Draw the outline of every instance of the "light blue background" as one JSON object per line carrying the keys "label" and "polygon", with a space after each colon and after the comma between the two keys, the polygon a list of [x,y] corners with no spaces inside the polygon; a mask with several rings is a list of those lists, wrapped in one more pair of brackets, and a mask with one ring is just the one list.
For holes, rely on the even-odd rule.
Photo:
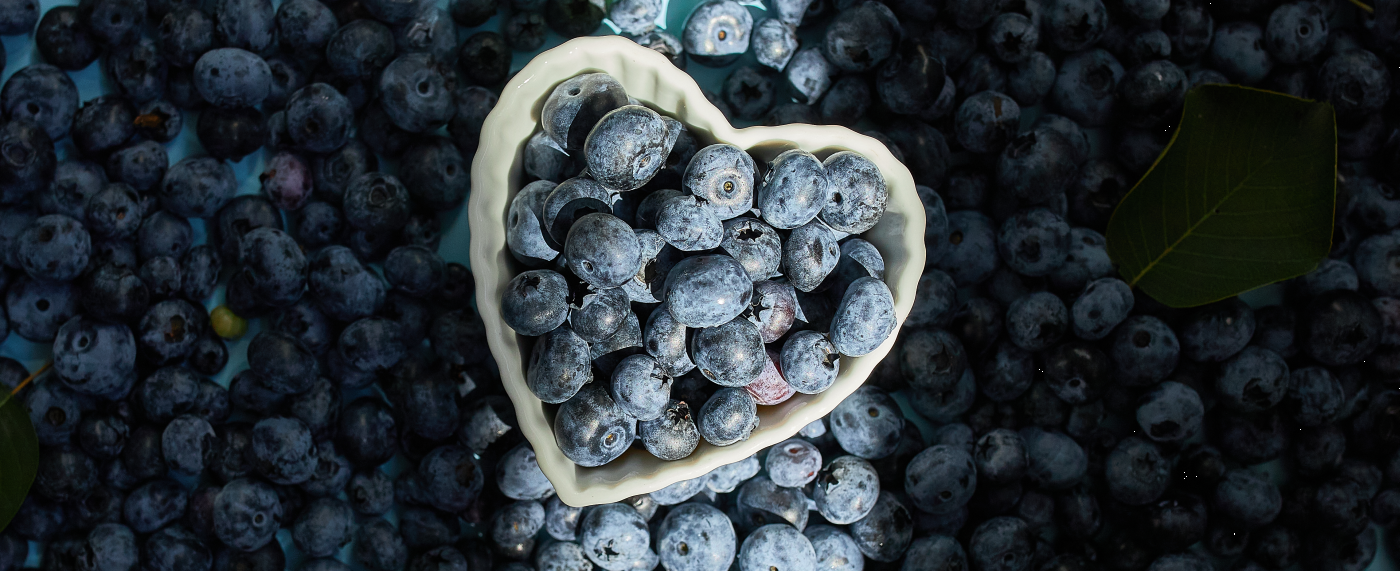
{"label": "light blue background", "polygon": [[[467,217],[463,215],[464,206],[442,215],[443,238],[439,253],[447,260],[469,265]],[[51,360],[50,344],[31,343],[16,335],[10,335],[0,347],[0,355],[20,360],[32,372]],[[9,76],[26,65],[41,61],[34,47],[34,37],[32,33],[22,36],[1,37],[8,57],[0,79],[8,80]],[[260,193],[258,176],[263,170],[266,152],[260,150],[231,165],[240,184],[239,194]],[[112,90],[103,76],[100,59],[84,70],[70,73],[78,88],[80,101],[86,101]],[[196,114],[186,113],[183,133],[167,147],[171,165],[184,157],[204,154],[195,132]],[[704,89],[718,93],[724,79],[734,68],[755,61],[751,53],[726,68],[708,68],[691,62],[686,69]],[[256,319],[250,323],[249,334],[229,342],[230,364],[214,379],[226,387],[232,375],[246,367],[246,344],[261,327]],[[661,0],[667,4],[659,27],[679,36],[687,15],[700,0]],[[550,31],[544,46],[536,52],[513,53],[512,72],[519,71],[534,55],[563,43],[566,39]],[[295,569],[302,559],[285,528],[277,537],[288,556],[288,569]],[[498,14],[479,28],[457,28],[459,41],[483,29],[499,31],[502,15]],[[1377,561],[1367,571],[1390,571],[1394,569],[1386,552],[1384,538],[1381,534]],[[1247,297],[1255,306],[1277,303],[1278,295],[1266,290]],[[903,398],[898,398],[907,416],[915,421],[927,437],[931,428],[910,409]],[[803,30],[799,34],[804,46],[820,41],[820,30]],[[745,1],[756,21],[764,17],[765,7],[759,0]],[[77,0],[41,0],[42,11],[61,5],[77,5]],[[1022,125],[1029,125],[1040,113],[1040,108],[1023,109]],[[204,222],[191,219],[197,244],[204,241]],[[40,555],[38,544],[32,543],[28,567],[38,567]],[[223,291],[222,286],[205,304],[210,310],[222,303]],[[1276,462],[1263,467],[1279,480],[1283,479],[1282,467]],[[400,458],[383,467],[392,476],[403,470]],[[71,139],[58,142],[60,159],[72,151]],[[1106,136],[1104,132],[1092,132],[1094,147],[1099,149]],[[360,570],[353,562],[346,547],[339,558]],[[381,170],[393,173],[393,164],[381,158]],[[607,21],[595,34],[601,35],[613,32]],[[447,9],[447,0],[438,0],[439,7]],[[736,121],[736,125],[747,126],[756,122]],[[397,523],[397,516],[391,512],[387,518]],[[188,479],[185,483],[192,489],[196,482]],[[346,402],[357,395],[346,394]],[[491,189],[472,189],[476,192]]]}

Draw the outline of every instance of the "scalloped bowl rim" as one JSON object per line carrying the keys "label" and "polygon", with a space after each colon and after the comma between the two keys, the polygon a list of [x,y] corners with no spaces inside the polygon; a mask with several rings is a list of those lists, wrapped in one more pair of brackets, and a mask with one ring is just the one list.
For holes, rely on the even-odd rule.
{"label": "scalloped bowl rim", "polygon": [[477,284],[476,302],[486,330],[488,344],[515,410],[519,427],[535,451],[538,463],[562,501],[574,507],[615,502],[703,475],[720,466],[744,460],[764,448],[792,437],[809,423],[824,416],[859,387],[895,343],[899,328],[873,353],[857,358],[843,357],[837,382],[819,395],[796,395],[784,403],[760,408],[760,426],[747,441],[721,448],[704,443],[686,459],[666,463],[636,448],[602,467],[582,468],[569,461],[556,444],[546,406],[530,392],[524,380],[520,338],[501,321],[499,296],[520,267],[506,249],[505,221],[510,199],[521,186],[523,146],[537,129],[540,107],[555,85],[582,72],[603,71],[621,81],[629,95],[652,108],[681,120],[702,141],[729,142],[759,155],[763,161],[788,148],[802,148],[822,158],[840,149],[862,153],[880,168],[889,189],[888,211],[878,226],[861,236],[878,246],[887,264],[885,280],[894,295],[897,321],[901,326],[912,306],[926,255],[923,243],[925,216],[910,172],[878,141],[843,127],[800,125],[735,129],[705,97],[698,84],[661,54],[618,36],[577,38],[538,55],[506,84],[498,102],[485,121],[472,167],[472,192],[469,200],[470,260]]}

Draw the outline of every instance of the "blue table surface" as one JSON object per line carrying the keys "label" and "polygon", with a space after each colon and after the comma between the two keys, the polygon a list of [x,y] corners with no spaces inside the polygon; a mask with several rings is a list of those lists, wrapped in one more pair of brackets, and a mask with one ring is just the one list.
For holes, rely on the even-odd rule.
{"label": "blue table surface", "polygon": [[[443,239],[438,252],[444,259],[469,265],[469,233],[465,205],[442,215]],[[0,355],[20,360],[32,372],[50,361],[52,352],[49,344],[31,342],[11,334],[0,346]],[[8,80],[9,76],[28,64],[42,62],[34,47],[34,35],[30,35],[1,37],[7,56],[0,81]],[[267,151],[260,150],[231,165],[240,184],[238,194],[260,193],[259,174],[263,172]],[[103,76],[99,60],[85,69],[70,73],[78,89],[80,101],[86,101],[112,90]],[[213,379],[226,387],[234,373],[246,368],[247,343],[260,328],[259,320],[251,320],[248,334],[228,343],[230,364]],[[186,114],[183,132],[166,147],[172,164],[185,157],[205,154],[194,132],[195,115]],[[658,28],[679,36],[689,13],[700,0],[662,0],[664,17],[657,20]],[[704,89],[718,93],[724,80],[734,68],[755,61],[751,53],[738,62],[723,68],[709,68],[691,63],[686,69]],[[535,52],[514,52],[511,71],[519,71],[537,54],[563,43],[566,39],[550,30],[543,48]],[[288,555],[288,569],[296,569],[303,559],[291,540],[289,530],[283,529],[276,537]],[[479,31],[500,29],[503,11],[478,28],[457,28],[459,41]],[[1382,540],[1376,560],[1366,571],[1394,571],[1394,567]],[[1246,297],[1252,305],[1276,303],[1277,293],[1265,290]],[[906,415],[927,435],[932,428],[914,413],[903,399],[896,396]],[[742,0],[757,21],[765,16],[766,6],[759,0]],[[804,46],[820,41],[820,30],[804,30],[798,34]],[[196,243],[204,242],[205,226],[201,219],[191,219]],[[31,552],[26,567],[38,567],[41,555],[39,545],[31,543]],[[77,0],[39,0],[43,11],[55,6],[78,4]],[[1042,112],[1039,108],[1023,109],[1022,124],[1025,128]],[[57,143],[60,160],[74,151],[71,138]],[[221,287],[206,303],[208,310],[222,304],[224,291]],[[387,472],[394,476],[404,468],[400,458],[384,466]],[[363,568],[353,562],[348,545],[337,557],[358,570]],[[616,29],[606,19],[594,35],[613,34]],[[1098,150],[1106,135],[1102,132],[1090,132],[1092,145]],[[1262,467],[1282,479],[1281,467],[1275,464]],[[380,159],[382,170],[393,173],[393,162]],[[391,513],[385,516],[397,525],[397,514]],[[447,0],[436,0],[440,8],[447,9]],[[735,121],[736,125],[747,126],[755,122]],[[194,486],[194,480],[187,480],[186,485]]]}

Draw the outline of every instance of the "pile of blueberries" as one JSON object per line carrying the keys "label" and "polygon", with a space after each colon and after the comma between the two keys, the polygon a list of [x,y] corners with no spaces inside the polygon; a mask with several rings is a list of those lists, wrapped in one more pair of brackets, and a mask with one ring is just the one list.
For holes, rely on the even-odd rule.
{"label": "pile of blueberries", "polygon": [[[701,1],[677,37],[653,27],[664,6],[655,0],[451,0],[444,9],[418,0],[228,0],[90,0],[41,12],[35,0],[0,0],[0,35],[32,34],[41,60],[15,72],[0,88],[0,281],[8,334],[53,347],[53,371],[19,392],[42,444],[38,477],[15,518],[0,535],[0,571],[37,559],[44,570],[149,571],[564,571],[656,569],[671,571],[1156,571],[1365,570],[1375,558],[1382,528],[1400,521],[1400,329],[1400,98],[1391,99],[1391,65],[1400,60],[1400,1],[1370,0],[1374,14],[1339,0],[768,0],[765,12],[728,0]],[[738,122],[849,124],[886,142],[914,175],[927,216],[928,263],[895,348],[857,392],[794,438],[742,461],[623,502],[579,509],[562,503],[540,471],[488,354],[469,269],[436,254],[442,225],[460,210],[481,125],[510,73],[511,51],[536,51],[550,39],[599,32],[603,20],[678,64],[727,73],[715,104]],[[513,232],[511,251],[574,311],[602,316],[568,323],[590,352],[577,372],[596,379],[571,393],[602,402],[625,359],[661,369],[676,362],[593,346],[678,312],[653,310],[680,267],[727,255],[753,284],[746,308],[714,324],[768,324],[780,297],[795,299],[791,332],[833,344],[840,304],[877,259],[825,213],[814,216],[837,260],[816,279],[759,253],[766,235],[791,240],[813,217],[785,227],[767,211],[723,217],[710,210],[725,200],[689,174],[727,172],[759,196],[769,173],[813,164],[809,156],[750,163],[744,148],[708,147],[591,74],[563,84],[605,88],[572,113],[549,112],[523,158],[531,182],[511,213],[534,214],[535,234]],[[1245,84],[1332,102],[1338,116],[1339,193],[1334,254],[1314,272],[1275,288],[1281,303],[1250,305],[1237,298],[1185,311],[1162,306],[1116,277],[1101,234],[1116,204],[1167,143],[1187,88],[1210,82]],[[748,395],[754,392],[715,384],[729,369],[675,376],[663,411]],[[569,237],[599,219],[598,231],[653,235],[645,263],[616,270],[605,246]],[[820,386],[820,371],[773,368],[761,398]],[[589,135],[607,112],[651,135],[589,149]],[[627,431],[611,431],[617,441],[575,455],[582,465],[631,447],[685,456]],[[266,148],[261,194],[240,195],[231,162]],[[255,320],[246,362],[227,387],[215,382],[247,320]],[[83,103],[69,74],[99,61],[108,93]],[[205,154],[171,162],[167,147],[189,120]],[[569,408],[552,358],[531,388]],[[555,304],[550,321],[515,313],[511,323],[549,336],[562,322]],[[35,372],[0,358],[0,390]],[[692,338],[666,355],[709,363]],[[575,208],[548,213],[544,205],[563,189]],[[726,230],[755,247],[724,248]]]}
{"label": "pile of blueberries", "polygon": [[[745,441],[759,424],[758,405],[777,405],[797,393],[818,394],[831,387],[840,372],[841,356],[866,356],[886,341],[896,328],[893,294],[883,281],[885,264],[876,246],[858,237],[881,221],[889,192],[879,168],[857,152],[839,151],[822,160],[800,148],[783,151],[767,164],[758,182],[756,161],[743,148],[719,142],[697,149],[698,143],[682,123],[630,101],[621,84],[607,74],[591,72],[560,83],[544,101],[540,129],[527,144],[523,161],[528,172],[541,176],[514,195],[507,216],[507,244],[518,262],[538,268],[515,275],[502,294],[502,319],[519,334],[536,337],[525,375],[529,389],[545,403],[561,404],[553,422],[557,443],[572,462],[590,468],[615,460],[637,440],[655,457],[670,461],[689,457],[702,439],[718,447]],[[567,163],[581,165],[587,172],[555,184],[559,172],[538,172]],[[693,373],[677,391],[673,379]]]}

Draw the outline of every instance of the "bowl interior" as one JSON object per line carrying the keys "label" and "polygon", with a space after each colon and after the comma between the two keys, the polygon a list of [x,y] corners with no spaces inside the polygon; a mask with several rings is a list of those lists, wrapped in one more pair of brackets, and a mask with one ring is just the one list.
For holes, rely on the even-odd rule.
{"label": "bowl interior", "polygon": [[[505,326],[500,317],[499,297],[510,279],[525,268],[514,260],[505,246],[505,222],[511,197],[523,186],[523,145],[538,128],[538,119],[544,100],[556,84],[584,72],[606,72],[619,80],[630,95],[649,107],[684,122],[702,145],[724,141],[746,149],[762,164],[786,149],[803,148],[823,159],[840,149],[858,152],[875,162],[885,176],[890,193],[887,211],[877,226],[861,236],[879,248],[886,262],[885,280],[894,295],[898,322],[902,323],[912,306],[916,285],[924,264],[924,215],[910,172],[879,142],[842,127],[798,125],[733,129],[688,75],[677,69],[663,56],[621,37],[579,38],[540,55],[511,80],[483,127],[481,145],[473,164],[473,189],[469,206],[472,266],[477,280],[477,305],[487,329],[488,341],[522,429],[535,450],[540,467],[553,484],[562,501],[574,506],[613,502],[703,475],[719,466],[738,461],[791,436],[812,421],[825,415],[860,385],[894,344],[893,334],[877,351],[859,358],[842,357],[839,378],[829,390],[817,395],[798,395],[776,406],[759,406],[760,425],[747,441],[723,448],[703,442],[690,457],[669,463],[655,458],[637,445],[614,461],[596,468],[582,468],[569,461],[555,443],[551,425],[557,405],[544,404],[530,392],[523,379],[532,339],[521,337]],[[695,412],[704,403],[691,403]]]}

